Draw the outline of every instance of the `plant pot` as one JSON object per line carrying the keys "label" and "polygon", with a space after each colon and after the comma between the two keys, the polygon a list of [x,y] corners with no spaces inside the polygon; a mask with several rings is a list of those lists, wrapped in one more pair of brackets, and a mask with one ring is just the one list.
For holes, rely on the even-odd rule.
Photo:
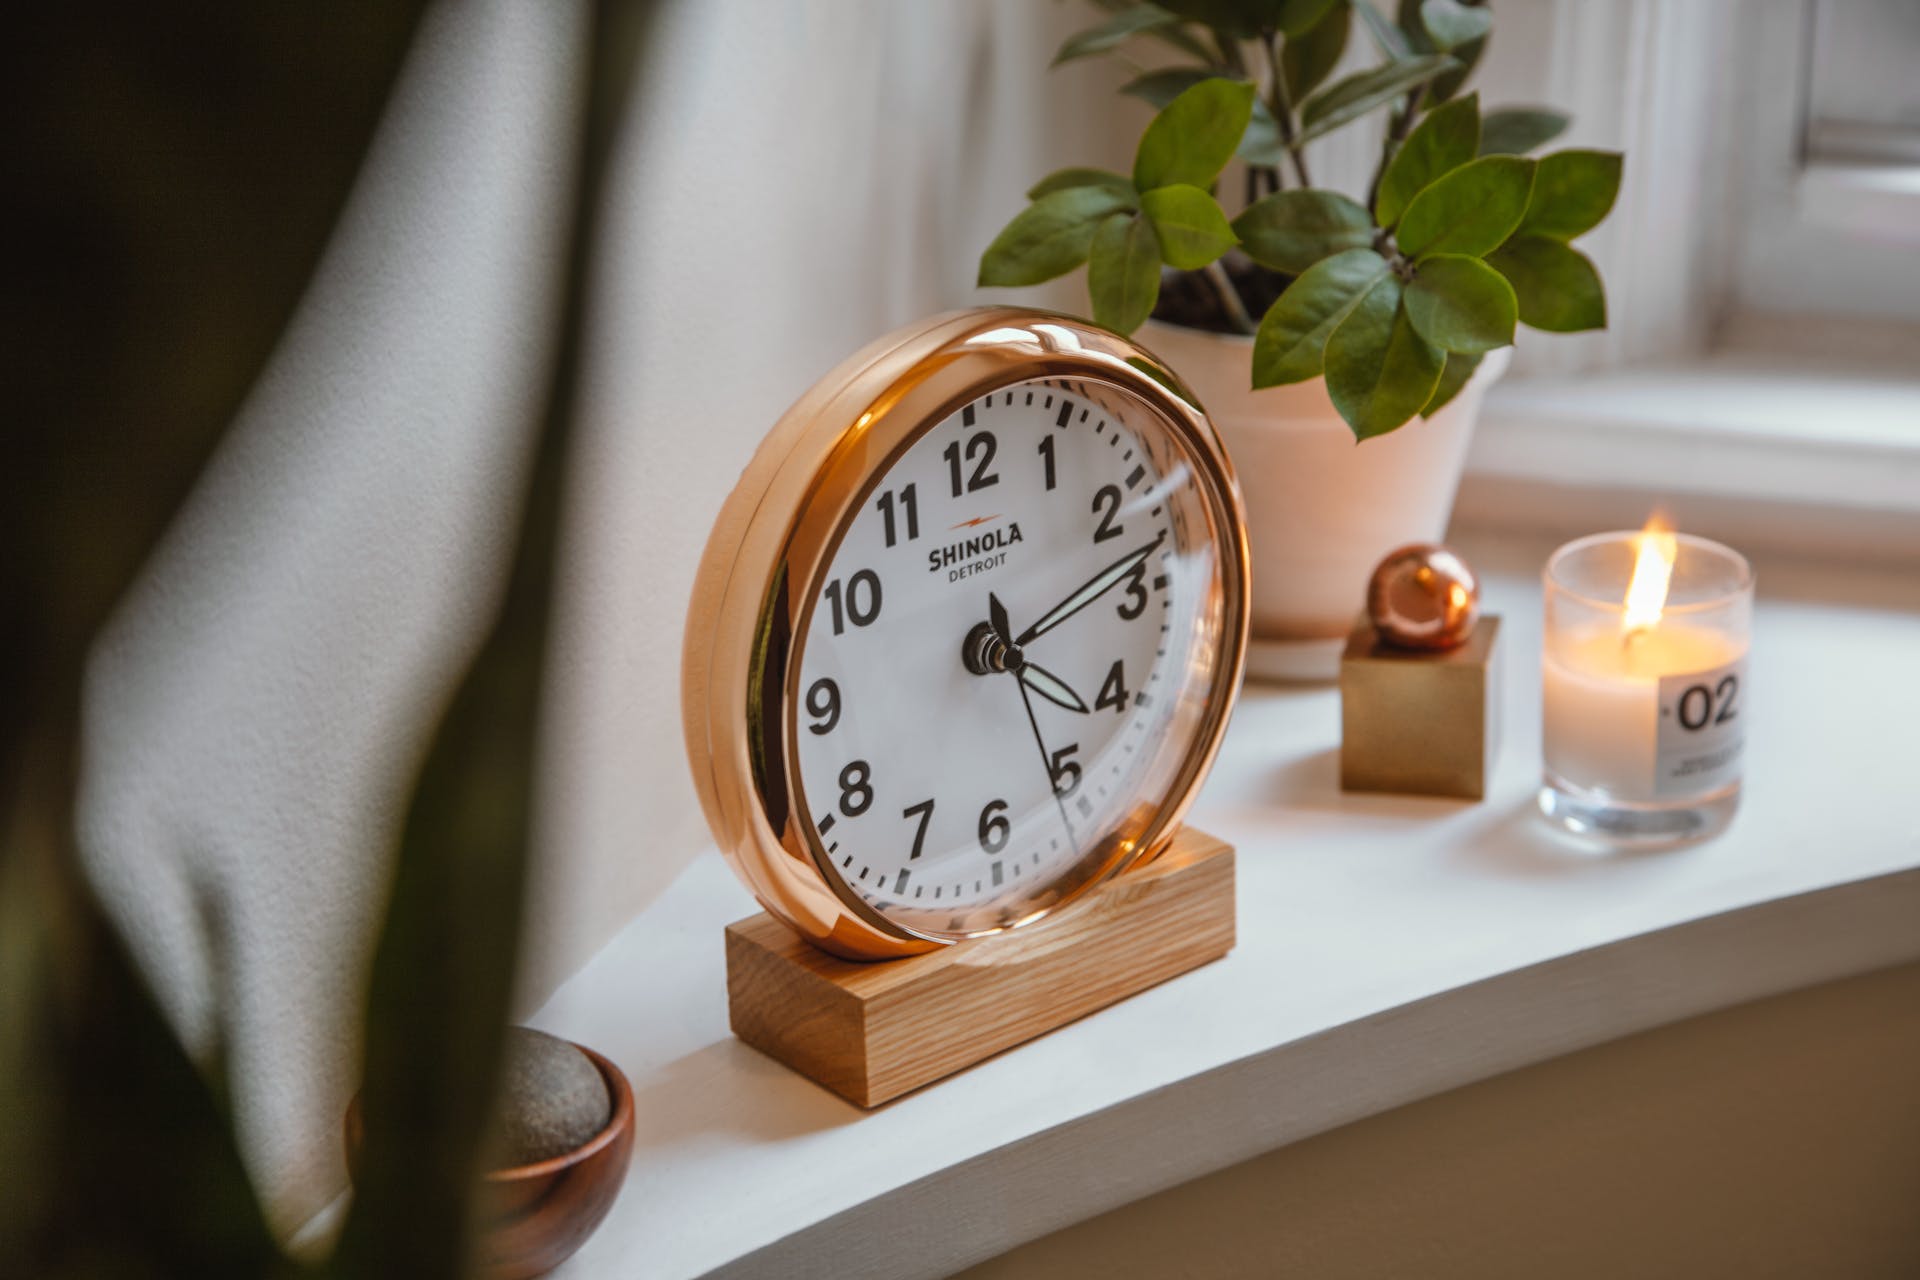
{"label": "plant pot", "polygon": [[1408,542],[1439,541],[1446,529],[1483,395],[1508,367],[1511,348],[1491,352],[1462,391],[1429,420],[1418,419],[1390,435],[1358,443],[1331,403],[1323,379],[1259,391],[1250,390],[1253,339],[1149,321],[1136,336],[1195,391],[1232,457],[1246,505],[1251,557],[1252,638],[1246,667],[1250,678],[1321,681],[1336,677],[1344,640],[1364,602],[1366,583],[1373,568],[1387,552]]}
{"label": "plant pot", "polygon": [[[491,1171],[483,1176],[475,1206],[477,1237],[470,1269],[477,1280],[532,1280],[555,1269],[581,1247],[607,1215],[623,1187],[635,1140],[635,1108],[629,1080],[615,1063],[585,1046],[575,1045],[599,1070],[612,1100],[611,1118],[601,1132],[574,1150],[543,1161]],[[349,1172],[357,1180],[365,1126],[358,1094],[350,1101],[345,1120],[345,1142]]]}

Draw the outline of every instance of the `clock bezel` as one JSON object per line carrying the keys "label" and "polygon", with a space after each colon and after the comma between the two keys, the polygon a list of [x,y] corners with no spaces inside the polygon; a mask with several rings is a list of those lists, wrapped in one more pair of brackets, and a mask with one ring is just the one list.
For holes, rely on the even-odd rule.
{"label": "clock bezel", "polygon": [[721,511],[698,572],[683,656],[683,719],[697,791],[722,853],[763,906],[811,943],[849,959],[879,959],[919,953],[962,939],[920,932],[874,909],[838,877],[795,801],[798,749],[794,732],[801,630],[840,541],[879,476],[925,431],[991,390],[1035,378],[1062,378],[1108,386],[1143,401],[1164,420],[1196,463],[1195,480],[1216,539],[1220,629],[1212,683],[1191,744],[1169,784],[1168,798],[1134,841],[1120,841],[1066,895],[1019,921],[1021,925],[1060,909],[1089,887],[1157,855],[1173,836],[1215,757],[1242,676],[1248,621],[1248,550],[1237,481],[1218,436],[1186,388],[1155,357],[1126,339],[1069,317],[1022,308],[996,307],[943,315],[900,330],[845,361],[797,402],[766,437]]}

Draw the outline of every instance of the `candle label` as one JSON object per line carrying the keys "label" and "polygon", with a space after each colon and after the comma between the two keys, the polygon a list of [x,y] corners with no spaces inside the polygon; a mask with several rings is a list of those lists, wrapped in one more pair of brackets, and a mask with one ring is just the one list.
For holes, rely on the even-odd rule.
{"label": "candle label", "polygon": [[1659,711],[1654,795],[1663,800],[1712,794],[1740,779],[1747,718],[1747,658],[1744,654],[1734,662],[1709,671],[1667,676],[1659,679]]}

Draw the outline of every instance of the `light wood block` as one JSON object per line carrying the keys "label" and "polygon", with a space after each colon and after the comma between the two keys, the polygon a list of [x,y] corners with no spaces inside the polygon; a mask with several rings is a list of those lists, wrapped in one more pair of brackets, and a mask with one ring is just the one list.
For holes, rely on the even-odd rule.
{"label": "light wood block", "polygon": [[731,1025],[739,1038],[862,1107],[875,1107],[1226,954],[1236,943],[1233,847],[1187,827],[1160,858],[1094,889],[1052,920],[913,957],[873,963],[849,962],[819,951],[764,913],[729,925],[725,931]]}

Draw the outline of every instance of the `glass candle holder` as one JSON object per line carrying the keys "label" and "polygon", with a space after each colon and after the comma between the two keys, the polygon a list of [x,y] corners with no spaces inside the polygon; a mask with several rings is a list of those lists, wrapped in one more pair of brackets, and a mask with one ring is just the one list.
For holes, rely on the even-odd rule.
{"label": "glass candle holder", "polygon": [[1571,833],[1619,845],[1655,847],[1694,841],[1715,834],[1729,823],[1738,805],[1747,719],[1747,673],[1754,579],[1749,563],[1737,552],[1704,538],[1651,530],[1598,534],[1571,542],[1552,554],[1545,569],[1543,675],[1543,783],[1538,803],[1546,818]]}

